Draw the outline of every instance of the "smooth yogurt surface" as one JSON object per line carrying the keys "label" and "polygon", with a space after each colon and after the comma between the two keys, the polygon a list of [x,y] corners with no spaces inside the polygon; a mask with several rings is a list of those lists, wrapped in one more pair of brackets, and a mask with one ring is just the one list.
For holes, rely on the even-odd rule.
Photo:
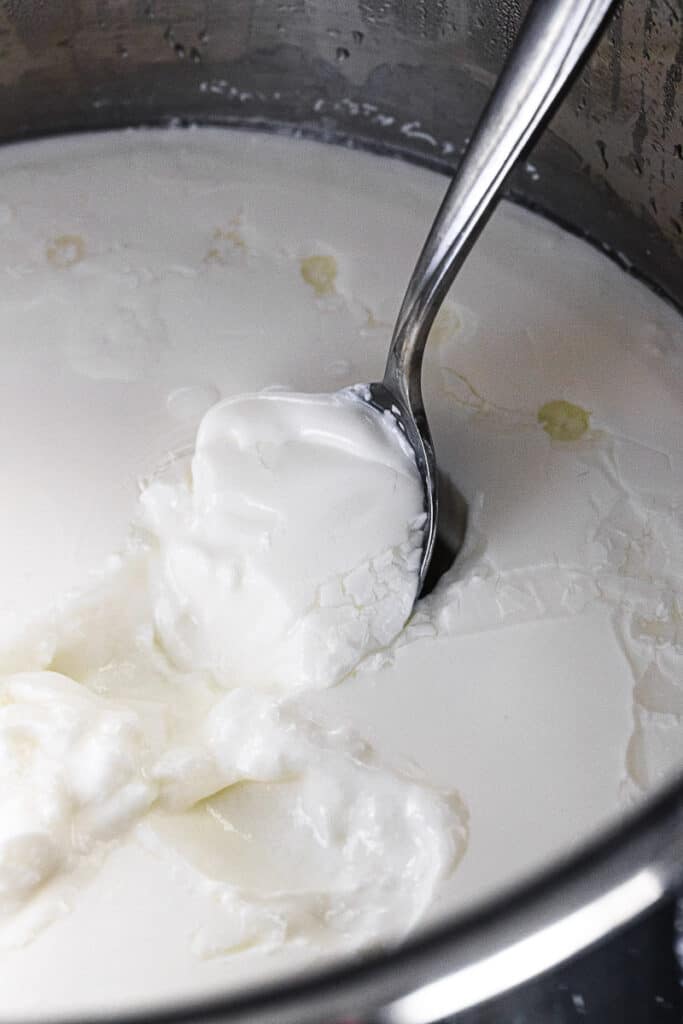
{"label": "smooth yogurt surface", "polygon": [[[683,401],[683,340],[679,315],[590,248],[530,214],[503,203],[470,258],[434,327],[425,363],[425,397],[441,467],[470,503],[468,536],[459,560],[405,624],[416,588],[422,504],[414,465],[385,422],[360,418],[349,385],[379,378],[404,283],[444,188],[443,178],[393,162],[313,144],[205,129],[74,138],[6,149],[1,157],[0,304],[4,500],[0,509],[0,1020],[94,1012],[206,995],[398,938],[413,926],[476,901],[579,842],[679,768],[683,746],[683,523],[680,418]],[[457,515],[445,485],[446,519]]]}

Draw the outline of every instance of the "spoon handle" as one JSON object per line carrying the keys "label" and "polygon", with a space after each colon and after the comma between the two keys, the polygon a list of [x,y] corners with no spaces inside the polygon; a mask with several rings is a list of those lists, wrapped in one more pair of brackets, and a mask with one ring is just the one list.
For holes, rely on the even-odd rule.
{"label": "spoon handle", "polygon": [[521,151],[526,146],[577,65],[614,0],[534,0],[502,72],[432,226],[409,283],[395,326],[383,382],[421,421],[424,417],[420,380],[423,353],[429,330],[443,298],[493,209],[496,194]]}

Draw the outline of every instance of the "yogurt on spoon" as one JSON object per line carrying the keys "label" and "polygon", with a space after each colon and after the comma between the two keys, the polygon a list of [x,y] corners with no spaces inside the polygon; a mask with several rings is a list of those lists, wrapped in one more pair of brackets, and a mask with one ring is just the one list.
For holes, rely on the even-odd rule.
{"label": "yogurt on spoon", "polygon": [[416,598],[425,518],[422,485],[411,449],[389,416],[382,416],[347,389],[331,395],[307,395],[273,391],[228,399],[211,408],[200,425],[190,470],[171,482],[154,481],[142,495],[144,521],[156,539],[151,560],[155,626],[163,648],[179,667],[209,670],[227,685],[246,685],[285,692],[334,684],[349,673],[365,655],[386,648],[404,626]]}
{"label": "yogurt on spoon", "polygon": [[[5,655],[0,712],[0,772],[3,813],[0,819],[0,944],[21,945],[69,907],[75,891],[119,839],[136,827],[139,841],[162,857],[180,857],[191,885],[209,885],[222,911],[195,939],[202,956],[252,947],[268,949],[287,940],[354,946],[406,930],[425,911],[436,885],[457,859],[465,842],[464,814],[458,804],[408,773],[382,764],[361,736],[311,716],[300,693],[334,684],[395,639],[410,614],[417,592],[424,523],[422,486],[412,452],[390,421],[346,390],[322,396],[270,391],[226,399],[208,410],[199,427],[193,458],[175,460],[142,491],[134,540],[94,587],[66,604]],[[253,791],[234,803],[229,793],[240,783]],[[209,854],[211,882],[202,869]]]}

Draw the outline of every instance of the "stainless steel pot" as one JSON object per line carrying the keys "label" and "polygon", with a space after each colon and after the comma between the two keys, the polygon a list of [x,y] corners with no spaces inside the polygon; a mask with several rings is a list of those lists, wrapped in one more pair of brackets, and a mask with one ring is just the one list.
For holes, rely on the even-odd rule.
{"label": "stainless steel pot", "polygon": [[[6,0],[0,11],[0,139],[7,141],[48,133],[174,122],[222,123],[296,133],[393,154],[445,171],[453,169],[527,4],[511,0],[282,0]],[[172,1019],[287,1022],[380,1021],[386,1024],[430,1024],[458,1013],[457,1021],[528,1020],[513,991],[666,904],[683,881],[683,781],[676,781],[620,827],[595,839],[581,854],[553,867],[542,877],[384,954],[373,954],[362,961],[202,1006],[179,1008]],[[683,10],[680,0],[626,0],[540,143],[510,178],[508,194],[588,238],[675,303],[683,307]],[[574,1015],[553,1010],[544,1021],[580,1019],[587,1008],[573,999]]]}

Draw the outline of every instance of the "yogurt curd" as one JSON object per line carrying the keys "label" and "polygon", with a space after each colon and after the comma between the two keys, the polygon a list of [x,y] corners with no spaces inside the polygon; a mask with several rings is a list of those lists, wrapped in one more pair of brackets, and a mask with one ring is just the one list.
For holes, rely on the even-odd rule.
{"label": "yogurt curd", "polygon": [[467,263],[434,326],[425,362],[425,398],[444,481],[445,527],[455,518],[449,478],[469,500],[465,548],[433,593],[414,608],[423,521],[420,478],[394,426],[359,403],[350,386],[379,377],[401,292],[440,198],[444,179],[394,162],[301,142],[207,130],[126,133],[13,147],[1,154],[0,307],[3,359],[0,393],[5,491],[0,520],[0,1020],[102,1012],[216,993],[399,938],[417,924],[457,910],[530,872],[607,822],[679,767],[683,748],[683,519],[680,433],[683,363],[679,315],[595,251],[525,211],[502,204]]}
{"label": "yogurt curd", "polygon": [[326,396],[295,395],[278,391],[224,400],[204,415],[197,436],[190,481],[152,484],[142,496],[145,519],[157,540],[153,588],[156,593],[154,620],[161,643],[175,662],[187,668],[205,668],[230,685],[253,685],[286,690],[332,685],[348,674],[365,654],[385,648],[403,628],[416,598],[425,519],[423,489],[413,455],[399,430],[349,390]]}
{"label": "yogurt curd", "polygon": [[[337,683],[368,655],[386,648],[403,628],[416,598],[425,522],[423,489],[412,451],[391,417],[374,410],[352,389],[324,396],[275,391],[229,398],[213,406],[201,421],[189,467],[181,456],[143,490],[137,536],[97,583],[30,630],[6,655],[0,711],[0,939],[8,947],[24,944],[56,916],[68,912],[82,873],[107,856],[108,846],[145,818],[137,838],[160,851],[182,842],[183,829],[207,832],[203,848],[222,863],[220,882],[213,880],[220,920],[194,937],[195,949],[212,955],[294,941],[352,947],[408,930],[428,905],[435,887],[462,852],[466,819],[456,801],[383,764],[359,734],[315,718],[302,700],[285,700],[287,694]],[[234,786],[259,783],[235,812],[228,795]],[[214,825],[192,819],[179,827],[177,815],[198,810]]]}

